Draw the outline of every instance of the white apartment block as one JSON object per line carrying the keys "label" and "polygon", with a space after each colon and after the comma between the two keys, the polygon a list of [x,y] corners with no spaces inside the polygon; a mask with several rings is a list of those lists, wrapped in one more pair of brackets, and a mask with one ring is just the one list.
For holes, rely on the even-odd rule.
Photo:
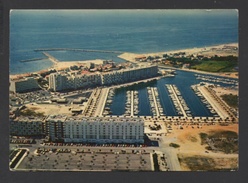
{"label": "white apartment block", "polygon": [[99,74],[91,74],[87,75],[83,74],[84,75],[65,73],[51,73],[49,77],[49,88],[53,90],[54,91],[58,91],[68,89],[74,89],[91,86],[98,85],[101,83],[101,79]]}
{"label": "white apartment block", "polygon": [[22,92],[29,91],[33,90],[38,89],[40,88],[37,81],[32,77],[25,77],[27,78],[19,79],[11,80],[10,83],[10,91],[12,91],[16,93],[17,92]]}
{"label": "white apartment block", "polygon": [[81,75],[76,73],[70,74],[72,73],[54,73],[50,74],[49,79],[49,88],[54,91],[58,91],[68,89],[74,89],[98,85],[109,85],[128,82],[144,79],[156,76],[158,72],[158,68],[155,64],[154,66],[148,65],[150,66],[137,67],[126,69],[104,73],[99,73],[85,74]]}
{"label": "white apartment block", "polygon": [[126,69],[104,73],[101,76],[101,81],[102,85],[108,85],[122,83],[134,81],[142,79],[144,79],[156,76],[158,72],[158,68],[156,65],[152,66],[149,65],[149,66],[138,67]]}
{"label": "white apartment block", "polygon": [[137,118],[128,118],[106,117],[84,117],[80,118],[76,117],[67,117],[69,118],[58,116],[50,116],[46,121],[48,132],[49,137],[52,141],[59,140],[63,140],[66,142],[78,142],[101,143],[144,143],[144,123],[143,119]]}
{"label": "white apartment block", "polygon": [[19,117],[21,118],[11,119],[10,120],[10,135],[21,136],[38,136],[43,135],[45,134],[44,129],[44,118],[40,118],[24,117]]}

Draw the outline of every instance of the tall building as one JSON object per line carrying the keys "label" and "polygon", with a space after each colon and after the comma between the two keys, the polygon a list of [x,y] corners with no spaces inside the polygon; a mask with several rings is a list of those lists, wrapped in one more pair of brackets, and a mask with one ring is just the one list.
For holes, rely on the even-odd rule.
{"label": "tall building", "polygon": [[16,93],[18,92],[22,92],[35,90],[40,88],[37,81],[32,77],[27,77],[25,78],[19,79],[15,79],[10,81],[10,91],[12,91]]}
{"label": "tall building", "polygon": [[127,118],[105,117],[82,117],[84,118],[68,117],[68,118],[61,116],[50,116],[46,121],[47,134],[52,141],[58,140],[62,140],[66,142],[78,142],[101,143],[144,143],[144,123],[143,119],[137,118]]}

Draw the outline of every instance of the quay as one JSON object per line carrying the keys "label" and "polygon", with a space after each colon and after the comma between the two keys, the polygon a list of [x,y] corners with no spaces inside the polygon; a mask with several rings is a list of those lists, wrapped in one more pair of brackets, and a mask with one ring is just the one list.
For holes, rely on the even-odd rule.
{"label": "quay", "polygon": [[97,108],[95,114],[96,115],[101,116],[102,118],[103,114],[103,113],[107,99],[109,91],[110,88],[105,88],[103,89],[102,89],[99,100],[97,103],[98,103]]}
{"label": "quay", "polygon": [[172,92],[179,106],[184,117],[187,117],[187,115],[179,99],[178,100],[178,96],[175,90],[174,86],[170,85],[168,85]]}
{"label": "quay", "polygon": [[207,90],[206,86],[198,86],[198,89],[204,97],[210,104],[221,118],[224,119],[228,118],[229,116],[229,114],[224,109],[221,105],[221,104],[216,101],[213,97],[211,93]]}

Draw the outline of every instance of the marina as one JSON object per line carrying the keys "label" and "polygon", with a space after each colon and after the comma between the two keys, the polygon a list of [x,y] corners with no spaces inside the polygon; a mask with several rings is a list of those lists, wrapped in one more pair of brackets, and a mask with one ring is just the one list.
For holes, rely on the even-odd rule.
{"label": "marina", "polygon": [[212,95],[209,91],[208,88],[208,84],[207,86],[203,85],[204,86],[198,85],[194,85],[196,86],[192,86],[192,88],[196,93],[202,100],[206,105],[210,111],[210,112],[214,114],[214,117],[220,117],[222,119],[227,119],[229,115],[228,114],[226,110],[222,107],[220,103],[215,100]]}
{"label": "marina", "polygon": [[125,111],[124,116],[132,116],[137,115],[139,111],[138,108],[139,100],[138,95],[138,91],[137,91],[130,90],[126,91],[126,96]]}
{"label": "marina", "polygon": [[167,88],[169,92],[169,96],[170,96],[177,111],[178,115],[183,115],[185,117],[190,117],[192,116],[188,106],[187,105],[185,101],[181,95],[180,91],[178,89],[175,85],[165,85]]}
{"label": "marina", "polygon": [[[131,115],[131,107],[129,112],[126,107],[126,100],[127,90],[131,90],[139,92],[138,93],[139,102],[138,106],[139,106],[138,114],[133,114],[140,116],[151,116],[182,117],[186,118],[195,117],[212,117],[216,118],[220,116],[212,106],[210,102],[204,98],[199,97],[200,92],[193,91],[191,85],[202,84],[204,83],[196,79],[195,73],[183,71],[178,70],[176,77],[169,77],[161,78],[152,82],[148,83],[144,82],[137,83],[137,82],[115,87],[115,94],[112,98],[112,103],[108,105],[111,110],[111,115],[124,115],[125,112],[128,111],[126,115]],[[236,85],[233,84],[217,83],[221,86],[228,88],[232,88]],[[157,111],[156,109],[154,99],[158,105],[159,103]],[[175,85],[176,87],[173,86],[173,91],[169,85]],[[158,96],[156,96],[156,91],[158,91]],[[152,89],[155,97],[155,100],[153,96]],[[237,81],[233,79],[235,82]]]}
{"label": "marina", "polygon": [[160,101],[158,91],[156,87],[147,87],[147,90],[150,104],[151,108],[151,109],[153,116],[159,116],[164,115],[163,113],[163,109],[160,103]]}
{"label": "marina", "polygon": [[217,83],[230,84],[236,86],[238,86],[238,80],[236,80],[228,78],[218,77],[207,75],[205,75],[195,74],[197,80],[201,80],[205,82],[212,82]]}

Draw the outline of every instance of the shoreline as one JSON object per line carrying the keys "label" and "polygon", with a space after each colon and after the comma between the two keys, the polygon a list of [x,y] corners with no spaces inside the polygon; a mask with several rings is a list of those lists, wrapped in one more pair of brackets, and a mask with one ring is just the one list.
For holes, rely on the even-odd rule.
{"label": "shoreline", "polygon": [[[211,50],[213,48],[220,48],[224,46],[237,46],[238,48],[238,43],[228,43],[226,44],[222,44],[210,46],[203,47],[199,47],[184,49],[175,50],[158,52],[146,53],[141,54],[128,52],[124,52],[121,54],[116,57],[118,57],[130,62],[134,62],[138,63],[135,61],[135,57],[140,56],[140,55],[147,56],[162,55],[166,53],[169,54],[171,54],[179,52],[185,52],[188,54],[194,54],[198,53],[198,54],[207,50]],[[97,64],[102,63],[103,60],[101,59],[94,59],[96,60],[92,60],[72,61],[60,61],[52,66],[47,68],[48,69],[43,69],[31,72],[20,73],[14,74],[9,74],[10,78],[25,76],[31,73],[39,73],[46,72],[52,69],[58,69],[58,70],[63,68],[72,66],[73,65],[85,65],[88,63],[92,62]],[[202,71],[194,70],[187,70],[185,71],[196,72],[201,72],[207,74],[219,75],[219,73],[215,73]],[[223,77],[229,77],[227,76],[223,75],[225,76]]]}

